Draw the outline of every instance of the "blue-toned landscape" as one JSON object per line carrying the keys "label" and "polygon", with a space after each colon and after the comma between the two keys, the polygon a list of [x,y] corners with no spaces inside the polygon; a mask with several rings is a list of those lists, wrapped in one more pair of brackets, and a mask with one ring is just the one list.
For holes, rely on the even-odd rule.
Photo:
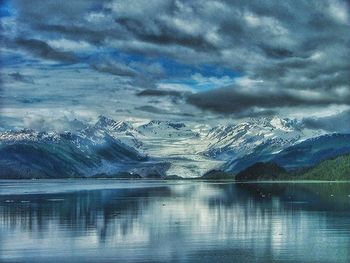
{"label": "blue-toned landscape", "polygon": [[350,2],[346,0],[247,1],[233,0],[192,1],[178,0],[73,0],[0,0],[0,262],[350,262],[349,225],[350,183]]}

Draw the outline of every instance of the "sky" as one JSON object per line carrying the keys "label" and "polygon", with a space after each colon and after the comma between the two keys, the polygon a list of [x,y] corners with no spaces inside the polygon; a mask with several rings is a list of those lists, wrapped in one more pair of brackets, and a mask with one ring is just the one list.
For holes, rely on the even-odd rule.
{"label": "sky", "polygon": [[0,125],[2,129],[32,128],[37,129],[64,129],[66,122],[76,118],[92,122],[101,114],[120,120],[142,123],[152,119],[179,121],[194,125],[206,124],[214,125],[240,121],[247,118],[276,116],[300,119],[306,127],[334,132],[350,132],[350,0],[318,0],[262,1],[224,0],[220,1],[144,0],[125,1],[115,0],[76,0],[72,1],[52,0],[0,0],[0,36]]}

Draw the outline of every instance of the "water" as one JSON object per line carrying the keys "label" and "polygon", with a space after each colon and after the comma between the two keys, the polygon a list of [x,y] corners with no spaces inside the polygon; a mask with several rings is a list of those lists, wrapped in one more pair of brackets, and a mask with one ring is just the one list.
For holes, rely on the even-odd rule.
{"label": "water", "polygon": [[0,181],[0,262],[172,262],[350,262],[350,183],[294,183],[237,184],[230,182],[221,183],[190,181],[179,182],[91,180],[58,181]]}

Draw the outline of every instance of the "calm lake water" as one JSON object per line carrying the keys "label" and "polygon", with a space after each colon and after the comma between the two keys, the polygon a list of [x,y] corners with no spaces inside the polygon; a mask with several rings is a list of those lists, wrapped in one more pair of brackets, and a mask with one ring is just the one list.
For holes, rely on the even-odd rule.
{"label": "calm lake water", "polygon": [[179,182],[91,180],[58,181],[0,181],[0,262],[174,262],[350,262],[350,183],[282,183],[236,184],[231,182],[215,183],[211,182],[185,181]]}

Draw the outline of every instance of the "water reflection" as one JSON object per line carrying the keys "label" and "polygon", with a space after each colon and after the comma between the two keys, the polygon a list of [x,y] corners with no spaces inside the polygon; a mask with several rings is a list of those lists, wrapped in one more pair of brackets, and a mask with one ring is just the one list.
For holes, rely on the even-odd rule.
{"label": "water reflection", "polygon": [[[246,184],[191,182],[153,184],[139,185],[135,188],[135,182],[114,183],[107,189],[94,189],[92,180],[86,189],[72,190],[53,193],[39,193],[29,194],[7,191],[0,195],[0,262],[121,262],[162,262],[166,261],[179,262],[338,262],[350,262],[350,184]],[[9,184],[4,187],[14,187]]]}

